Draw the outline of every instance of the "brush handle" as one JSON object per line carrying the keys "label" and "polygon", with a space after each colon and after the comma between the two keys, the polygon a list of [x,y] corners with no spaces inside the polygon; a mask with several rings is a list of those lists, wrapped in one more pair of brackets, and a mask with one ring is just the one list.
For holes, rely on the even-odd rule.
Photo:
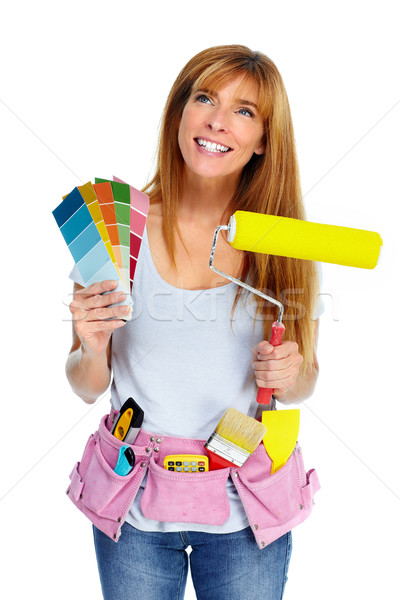
{"label": "brush handle", "polygon": [[235,464],[223,458],[206,448],[207,453],[209,458],[209,469],[210,471],[230,467],[230,468],[236,466]]}
{"label": "brush handle", "polygon": [[[283,324],[279,325],[276,321],[272,325],[272,333],[271,338],[269,343],[273,346],[278,346],[281,344],[282,338],[285,328]],[[260,404],[269,405],[271,400],[273,389],[269,388],[265,388],[259,387],[256,400]]]}

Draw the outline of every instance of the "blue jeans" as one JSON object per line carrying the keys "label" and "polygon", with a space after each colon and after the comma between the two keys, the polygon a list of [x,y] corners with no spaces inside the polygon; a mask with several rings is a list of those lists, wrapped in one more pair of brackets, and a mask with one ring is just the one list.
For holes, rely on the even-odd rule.
{"label": "blue jeans", "polygon": [[[250,528],[228,534],[216,534],[188,531],[165,533],[140,531],[125,522],[119,541],[115,542],[93,526],[95,547],[104,600],[183,600],[188,570],[189,559],[194,588],[198,600],[282,600],[291,552],[291,531],[263,549],[259,549]],[[193,549],[188,557],[186,550],[189,546]]]}

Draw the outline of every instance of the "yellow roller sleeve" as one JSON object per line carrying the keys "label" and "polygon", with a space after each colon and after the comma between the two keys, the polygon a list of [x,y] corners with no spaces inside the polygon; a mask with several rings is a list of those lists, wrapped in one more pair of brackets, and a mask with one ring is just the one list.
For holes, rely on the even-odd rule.
{"label": "yellow roller sleeve", "polygon": [[315,223],[291,218],[241,211],[237,211],[230,219],[228,233],[228,240],[234,248],[260,253],[324,262],[369,269],[373,269],[377,264],[382,244],[381,236],[376,232],[339,226]]}

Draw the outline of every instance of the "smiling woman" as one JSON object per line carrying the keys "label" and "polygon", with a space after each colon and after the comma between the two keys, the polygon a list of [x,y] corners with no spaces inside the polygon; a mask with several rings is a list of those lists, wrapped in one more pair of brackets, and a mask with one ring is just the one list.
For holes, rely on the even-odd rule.
{"label": "smiling woman", "polygon": [[71,310],[74,318],[74,337],[66,372],[76,393],[90,403],[106,389],[112,377],[111,407],[118,412],[126,399],[133,396],[145,412],[139,445],[132,447],[140,458],[127,482],[114,480],[110,456],[114,441],[104,425],[102,433],[106,456],[102,464],[111,474],[112,484],[103,488],[101,498],[93,497],[101,506],[112,505],[111,490],[128,488],[125,517],[119,517],[118,543],[95,527],[95,546],[105,600],[183,598],[189,560],[186,550],[191,545],[191,572],[198,600],[235,600],[282,599],[291,551],[291,528],[309,515],[313,495],[298,453],[293,453],[285,471],[271,475],[271,463],[262,445],[240,471],[227,468],[208,473],[181,475],[162,470],[165,448],[175,454],[196,449],[205,453],[204,444],[228,408],[234,408],[250,417],[257,416],[257,386],[271,388],[279,401],[298,401],[310,395],[317,376],[315,307],[319,285],[315,263],[236,250],[223,237],[216,258],[221,270],[247,281],[254,287],[281,298],[286,305],[286,340],[276,348],[264,341],[269,338],[274,309],[261,299],[248,298],[208,266],[214,230],[239,209],[298,218],[304,218],[290,110],[282,80],[272,60],[243,46],[218,46],[199,53],[182,70],[169,93],[162,122],[156,173],[145,189],[150,197],[150,209],[133,285],[133,319],[125,324],[122,313],[111,307],[115,294],[102,294],[114,290],[115,282],[100,282],[82,291],[78,278]]}
{"label": "smiling woman", "polygon": [[[152,206],[148,227],[153,259],[160,273],[171,283],[193,289],[213,287],[227,283],[207,269],[210,244],[215,226],[226,222],[237,209],[301,219],[305,218],[291,113],[283,80],[276,66],[271,59],[244,46],[234,45],[212,47],[201,52],[191,59],[180,72],[170,91],[163,115],[156,173],[144,190],[150,195]],[[318,367],[315,350],[319,322],[313,318],[318,315],[317,302],[319,283],[316,263],[272,255],[231,253],[228,243],[219,250],[218,263],[222,270],[249,282],[254,287],[281,300],[285,306],[286,340],[296,340],[302,360],[299,371],[309,382],[316,377]],[[272,306],[257,297],[257,317],[263,321],[264,339],[271,339],[271,323],[277,318]],[[233,148],[223,154],[203,147],[205,141]],[[203,236],[192,224],[207,220],[208,227]],[[287,390],[276,389],[281,400],[288,399]],[[243,292],[239,287],[236,294],[235,307]],[[293,389],[290,398],[293,402],[297,397]],[[300,395],[310,386],[306,382]]]}
{"label": "smiling woman", "polygon": [[[178,134],[178,142],[185,163],[184,172],[190,169],[192,176],[219,177],[229,181],[236,189],[242,170],[254,153],[262,154],[264,150],[263,140],[264,136],[263,120],[257,107],[258,99],[258,89],[253,81],[245,81],[244,74],[228,82],[215,93],[194,89],[183,111]],[[210,155],[215,160],[209,160]]]}

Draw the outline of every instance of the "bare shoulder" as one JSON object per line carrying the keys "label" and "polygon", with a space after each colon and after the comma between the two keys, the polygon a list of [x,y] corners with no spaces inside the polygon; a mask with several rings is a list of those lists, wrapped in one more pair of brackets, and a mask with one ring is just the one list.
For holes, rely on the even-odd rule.
{"label": "bare shoulder", "polygon": [[162,204],[160,203],[153,203],[155,204],[150,204],[146,225],[147,227],[154,224],[154,222],[161,221],[162,221]]}
{"label": "bare shoulder", "polygon": [[147,234],[149,239],[150,246],[155,245],[162,236],[162,207],[161,203],[150,205],[149,211],[146,223]]}
{"label": "bare shoulder", "polygon": [[162,238],[162,208],[161,203],[157,204],[150,205],[149,211],[146,223],[147,234],[149,239],[150,247],[157,246],[160,242]]}
{"label": "bare shoulder", "polygon": [[162,216],[162,205],[160,203],[150,205],[150,207],[146,224],[149,246],[154,265],[160,274],[165,275],[170,270],[171,266],[170,259],[162,230],[163,217]]}

